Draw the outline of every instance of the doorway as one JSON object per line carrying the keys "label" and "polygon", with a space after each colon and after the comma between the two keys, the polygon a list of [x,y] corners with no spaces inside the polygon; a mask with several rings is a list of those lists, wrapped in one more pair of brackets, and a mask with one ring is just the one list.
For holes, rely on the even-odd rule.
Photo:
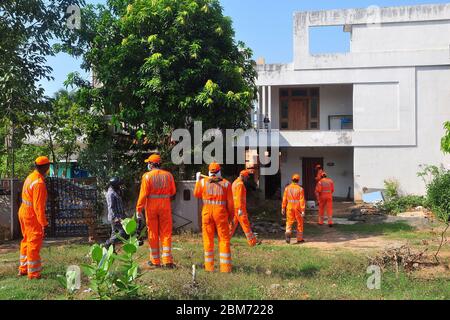
{"label": "doorway", "polygon": [[290,130],[308,130],[308,106],[309,104],[307,99],[292,99],[289,104],[289,114],[288,125]]}
{"label": "doorway", "polygon": [[316,183],[315,178],[316,174],[315,167],[318,164],[323,167],[323,158],[302,158],[302,174],[303,178],[302,183],[305,193],[305,198],[307,201],[311,200],[315,200],[315,189]]}

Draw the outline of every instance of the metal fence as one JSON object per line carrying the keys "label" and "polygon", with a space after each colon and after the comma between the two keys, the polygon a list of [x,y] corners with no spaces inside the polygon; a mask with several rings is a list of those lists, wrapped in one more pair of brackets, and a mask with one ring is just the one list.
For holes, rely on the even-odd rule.
{"label": "metal fence", "polygon": [[47,210],[47,216],[49,223],[48,236],[55,237],[87,236],[92,235],[98,219],[97,213],[98,204],[96,178],[90,178],[74,179],[56,178],[46,178],[46,184],[48,192]]}

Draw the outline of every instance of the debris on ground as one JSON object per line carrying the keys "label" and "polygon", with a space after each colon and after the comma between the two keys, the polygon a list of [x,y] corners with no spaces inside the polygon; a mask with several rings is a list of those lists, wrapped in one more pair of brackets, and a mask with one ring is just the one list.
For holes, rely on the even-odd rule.
{"label": "debris on ground", "polygon": [[356,224],[359,222],[357,221],[352,221],[346,218],[333,218],[333,223],[336,225],[351,225]]}
{"label": "debris on ground", "polygon": [[390,267],[394,267],[397,273],[398,273],[400,267],[402,267],[406,272],[410,272],[418,269],[422,266],[426,264],[427,256],[425,255],[427,248],[422,251],[418,251],[412,250],[408,245],[404,245],[396,248],[391,248],[384,251],[380,254],[374,257],[369,257],[369,265],[376,265],[383,269]]}
{"label": "debris on ground", "polygon": [[350,221],[373,222],[379,222],[385,219],[385,215],[376,205],[368,204],[364,204],[356,208],[352,209],[350,215],[348,219]]}
{"label": "debris on ground", "polygon": [[276,223],[261,221],[259,222],[255,222],[253,225],[252,230],[253,230],[257,233],[267,234],[268,233],[277,233],[284,232],[284,228],[280,224]]}

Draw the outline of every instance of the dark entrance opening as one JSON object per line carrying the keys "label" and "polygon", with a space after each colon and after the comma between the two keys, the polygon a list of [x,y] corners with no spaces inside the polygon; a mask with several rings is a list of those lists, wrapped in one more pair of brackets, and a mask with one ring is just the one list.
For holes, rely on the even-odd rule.
{"label": "dark entrance opening", "polygon": [[275,175],[265,176],[265,199],[278,200],[282,199],[281,198],[281,191],[280,187],[281,183],[281,174],[280,169]]}
{"label": "dark entrance opening", "polygon": [[316,174],[315,167],[319,163],[323,168],[323,158],[303,158],[302,161],[303,165],[302,169],[303,183],[303,187],[305,191],[305,196],[306,200],[315,200],[315,184],[316,186],[315,177]]}

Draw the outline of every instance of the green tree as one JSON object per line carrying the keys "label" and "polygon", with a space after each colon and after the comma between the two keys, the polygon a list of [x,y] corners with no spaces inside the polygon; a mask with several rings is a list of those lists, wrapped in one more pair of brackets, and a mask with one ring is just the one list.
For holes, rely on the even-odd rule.
{"label": "green tree", "polygon": [[450,153],[450,121],[447,121],[444,125],[444,129],[446,130],[446,134],[444,136],[441,140],[441,148],[444,153]]}
{"label": "green tree", "polygon": [[88,129],[87,125],[93,116],[89,109],[77,103],[77,93],[70,93],[64,89],[56,93],[54,98],[50,100],[48,108],[39,114],[39,126],[42,131],[42,134],[52,157],[53,162],[56,164],[63,159],[67,165],[71,156],[80,150],[81,145],[84,133]]}
{"label": "green tree", "polygon": [[204,130],[211,128],[246,128],[250,123],[249,112],[256,93],[255,81],[256,73],[251,59],[252,53],[242,42],[236,42],[230,18],[225,16],[218,0],[161,0],[157,1],[135,0],[109,0],[107,6],[88,6],[81,11],[85,28],[77,32],[76,46],[60,48],[74,55],[83,55],[84,67],[92,70],[99,85],[89,90],[92,106],[100,109],[111,116],[112,122],[122,132],[121,139],[133,157],[157,148],[165,155],[171,147],[170,137],[173,130],[177,128],[192,129],[194,120],[202,120]]}
{"label": "green tree", "polygon": [[0,115],[3,126],[10,136],[9,146],[19,147],[23,137],[26,133],[32,133],[36,123],[36,115],[46,107],[44,89],[37,83],[43,79],[51,80],[50,74],[52,70],[46,63],[46,57],[55,54],[51,42],[56,40],[67,41],[70,31],[67,27],[65,18],[67,6],[75,4],[83,4],[83,0],[1,0],[0,5]]}

